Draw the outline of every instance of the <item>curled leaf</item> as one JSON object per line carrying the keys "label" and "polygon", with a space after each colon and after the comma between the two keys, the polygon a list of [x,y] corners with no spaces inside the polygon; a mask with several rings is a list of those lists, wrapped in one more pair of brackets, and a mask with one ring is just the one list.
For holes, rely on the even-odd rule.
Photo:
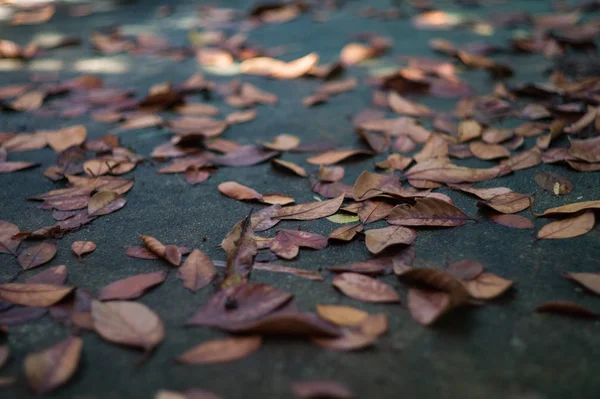
{"label": "curled leaf", "polygon": [[568,301],[551,301],[543,303],[536,308],[536,312],[541,313],[553,313],[568,316],[583,318],[597,319],[600,315],[576,303]]}

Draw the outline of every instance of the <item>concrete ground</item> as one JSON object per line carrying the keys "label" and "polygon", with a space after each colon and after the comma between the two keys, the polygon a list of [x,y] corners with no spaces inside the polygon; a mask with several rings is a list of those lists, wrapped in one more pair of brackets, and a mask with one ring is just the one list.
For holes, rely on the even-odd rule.
{"label": "concrete ground", "polygon": [[[561,271],[598,272],[600,235],[596,229],[581,237],[565,240],[534,241],[530,231],[504,228],[479,215],[473,197],[442,189],[465,211],[479,222],[448,230],[419,230],[416,265],[440,266],[445,262],[471,258],[483,262],[488,270],[517,282],[511,293],[485,306],[451,314],[431,329],[416,324],[403,305],[370,305],[347,298],[332,288],[326,267],[366,259],[369,255],[362,242],[333,246],[321,251],[303,250],[295,261],[278,263],[310,270],[323,270],[324,282],[314,282],[283,274],[255,271],[251,278],[294,293],[300,309],[313,311],[316,304],[346,304],[370,311],[384,312],[390,319],[390,331],[373,349],[352,353],[331,352],[302,341],[268,339],[258,353],[235,363],[192,367],[173,363],[173,358],[195,344],[224,335],[208,328],[183,328],[183,324],[214,291],[208,288],[191,295],[171,272],[166,282],[139,300],[156,311],[167,327],[166,339],[144,366],[135,367],[141,353],[105,342],[93,333],[85,334],[82,364],[71,382],[47,397],[87,399],[151,398],[160,389],[183,390],[198,387],[229,398],[291,398],[289,383],[299,380],[328,378],[347,384],[359,398],[554,399],[599,397],[600,381],[595,374],[600,365],[600,323],[533,313],[536,305],[548,300],[571,300],[600,312],[600,301],[561,277]],[[267,163],[249,168],[222,168],[205,183],[189,186],[180,175],[157,175],[157,167],[147,163],[135,169],[135,187],[127,196],[128,206],[58,240],[58,254],[51,265],[66,264],[69,283],[95,291],[116,279],[162,268],[161,262],[127,258],[124,247],[138,244],[138,234],[153,235],[162,241],[200,249],[215,259],[225,259],[217,245],[234,224],[247,214],[251,206],[223,197],[216,188],[221,181],[235,180],[262,192],[284,192],[299,203],[313,200],[306,180],[279,173]],[[357,17],[356,12],[364,2],[350,2],[325,23],[313,22],[307,15],[284,25],[267,25],[251,32],[250,39],[266,47],[290,46],[284,57],[289,60],[315,50],[324,62],[332,61],[353,33],[369,31],[392,37],[396,43],[388,55],[350,70],[346,75],[364,78],[378,69],[395,65],[398,55],[433,55],[426,44],[430,38],[444,37],[459,43],[480,39],[504,45],[513,32],[501,30],[486,38],[465,30],[442,32],[415,30],[407,19],[385,22]],[[264,142],[282,133],[295,134],[305,142],[330,138],[346,145],[361,145],[347,117],[369,106],[372,90],[364,84],[320,107],[304,108],[300,100],[320,84],[311,80],[276,81],[243,75],[242,79],[280,96],[279,105],[258,107],[258,119],[229,129],[223,136],[244,143]],[[63,13],[41,26],[13,27],[0,23],[0,37],[24,44],[37,35],[49,33],[75,34],[84,38],[83,46],[52,51],[42,59],[59,61],[61,78],[81,74],[84,60],[104,58],[93,51],[87,40],[93,29],[116,23],[132,33],[141,30],[158,33],[185,45],[192,12],[201,2],[175,1],[175,13],[165,20],[154,13],[161,2],[143,1],[119,6],[118,10],[70,19]],[[53,223],[50,214],[24,198],[58,187],[41,175],[44,168],[54,163],[56,155],[49,149],[11,155],[11,160],[39,161],[43,167],[13,174],[0,174],[0,217],[28,230]],[[177,64],[167,60],[118,55],[109,57],[113,70],[98,70],[108,86],[132,87],[141,95],[154,83],[168,81],[178,82],[201,70],[193,57]],[[1,398],[31,398],[21,369],[24,355],[52,345],[69,332],[48,316],[30,324],[12,329],[8,339],[13,355],[0,376],[19,376],[16,386],[0,390]],[[522,193],[536,192],[535,173],[541,170],[556,172],[572,180],[576,188],[563,198],[539,191],[534,207],[537,211],[566,203],[600,198],[597,173],[579,173],[561,166],[543,165],[485,183],[480,186],[505,186]],[[51,129],[83,122],[91,138],[101,137],[110,128],[85,116],[69,120],[41,118],[20,114],[0,114],[0,131]],[[517,73],[508,83],[542,81],[551,62],[538,55],[500,56],[494,58],[512,65]],[[165,131],[151,128],[119,134],[124,145],[145,156],[169,137]],[[444,0],[443,8],[483,16],[495,11],[521,9],[539,13],[551,11],[549,1],[521,1],[510,4],[476,8],[459,8]],[[17,69],[0,72],[0,85],[26,81],[31,72],[44,67],[38,60]],[[311,222],[282,222],[280,228],[296,228],[300,223],[305,230],[326,235],[338,226],[325,219]],[[461,75],[481,93],[490,92],[493,83],[485,72],[470,71]],[[69,249],[75,240],[93,240],[99,249],[78,262]],[[373,159],[346,163],[346,182],[351,184],[364,169],[372,170]],[[20,269],[10,256],[0,255],[0,278],[9,278]],[[441,110],[453,108],[456,101],[424,97],[421,102]],[[382,278],[404,295],[407,289],[391,276]],[[283,159],[303,163],[306,154],[285,154]],[[250,5],[241,1],[223,1],[219,4],[247,9]],[[233,76],[206,75],[213,81],[229,81]],[[385,0],[368,3],[379,9],[390,5]],[[212,102],[224,112],[231,109],[219,100]],[[499,126],[515,126],[518,121],[505,121]],[[468,161],[469,165],[485,165],[484,161]],[[536,219],[538,229],[546,221]],[[40,270],[24,273],[24,278]]]}

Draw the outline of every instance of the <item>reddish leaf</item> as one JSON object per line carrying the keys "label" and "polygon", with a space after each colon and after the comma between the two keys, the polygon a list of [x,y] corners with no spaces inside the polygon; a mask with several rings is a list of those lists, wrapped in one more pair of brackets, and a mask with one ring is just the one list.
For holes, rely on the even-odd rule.
{"label": "reddish leaf", "polygon": [[27,270],[44,264],[51,260],[56,255],[57,249],[55,244],[47,242],[42,242],[23,249],[17,258],[23,270]]}
{"label": "reddish leaf", "polygon": [[216,276],[216,271],[212,261],[204,253],[195,248],[178,270],[177,276],[183,281],[183,286],[194,292],[203,288],[209,284]]}
{"label": "reddish leaf", "polygon": [[389,247],[400,244],[408,245],[413,243],[416,239],[417,235],[414,230],[400,226],[391,226],[379,229],[373,229],[366,231],[365,236],[366,237],[365,242],[368,250],[373,254],[377,254]]}
{"label": "reddish leaf", "polygon": [[280,219],[274,218],[281,208],[281,205],[273,205],[252,214],[251,219],[252,226],[254,231],[258,232],[270,229],[279,223]]}
{"label": "reddish leaf", "polygon": [[258,320],[241,323],[227,327],[226,331],[248,334],[270,335],[281,336],[308,336],[312,337],[325,336],[340,336],[340,331],[338,327],[321,319],[312,313],[295,313],[282,311],[274,313]]}
{"label": "reddish leaf", "polygon": [[483,160],[490,160],[507,157],[510,157],[510,152],[504,147],[500,145],[496,144],[488,144],[481,142],[478,141],[470,143],[469,148],[472,154],[476,157]]}
{"label": "reddish leaf", "polygon": [[498,224],[508,227],[520,229],[531,229],[535,226],[532,221],[522,216],[509,214],[495,214],[488,216],[491,220]]}
{"label": "reddish leaf", "polygon": [[560,239],[577,237],[585,234],[594,228],[595,220],[594,212],[588,211],[578,216],[573,217],[549,223],[541,228],[537,235],[537,239]]}
{"label": "reddish leaf", "polygon": [[413,160],[412,158],[406,157],[400,154],[395,153],[388,156],[388,158],[384,161],[378,162],[376,165],[377,168],[393,170],[403,170],[407,168],[411,164]]}
{"label": "reddish leaf", "polygon": [[232,181],[219,184],[218,189],[222,194],[234,199],[239,200],[262,200],[262,196],[263,195],[248,187]]}
{"label": "reddish leaf", "polygon": [[342,273],[335,277],[332,284],[346,295],[357,300],[368,302],[400,302],[399,296],[391,286],[364,275],[353,273]]}
{"label": "reddish leaf", "polygon": [[432,114],[431,110],[425,106],[412,102],[401,96],[395,92],[390,92],[388,98],[390,108],[395,112],[399,114],[413,116],[428,116]]}
{"label": "reddish leaf", "polygon": [[154,312],[144,305],[140,303],[127,301],[117,301],[104,303],[97,301],[92,301],[92,313],[94,328],[99,335],[106,340],[119,344],[141,348],[146,351],[150,351],[161,342],[164,338],[165,333],[163,324],[159,318]]}
{"label": "reddish leaf", "polygon": [[507,291],[512,286],[513,282],[491,273],[483,272],[473,279],[463,282],[470,296],[476,299],[491,299],[501,295]]}
{"label": "reddish leaf", "polygon": [[305,169],[298,165],[292,162],[285,161],[277,159],[273,159],[275,160],[272,160],[272,164],[281,167],[286,170],[288,170],[299,176],[303,177],[307,177],[308,175]]}
{"label": "reddish leaf", "polygon": [[294,230],[278,230],[276,237],[270,244],[269,247],[276,255],[285,259],[292,259],[296,257],[301,246],[318,250],[327,247],[327,238],[324,237],[318,234]]}
{"label": "reddish leaf", "polygon": [[256,165],[265,161],[279,154],[277,151],[268,151],[258,147],[249,145],[251,146],[243,146],[236,150],[221,156],[216,157],[212,160],[216,165],[231,166],[239,167]]}
{"label": "reddish leaf", "polygon": [[411,288],[408,290],[407,301],[408,310],[415,321],[422,325],[428,326],[434,323],[445,314],[452,309],[452,306],[449,294],[445,292],[426,289]]}
{"label": "reddish leaf", "polygon": [[537,173],[535,177],[536,183],[545,190],[553,193],[558,196],[559,195],[564,195],[570,193],[574,187],[573,183],[569,180],[555,173],[542,171]]}
{"label": "reddish leaf", "polygon": [[308,158],[306,161],[311,164],[316,165],[329,165],[337,163],[342,161],[348,158],[353,157],[359,155],[372,155],[373,153],[369,151],[361,150],[338,150],[334,151],[330,151]]}
{"label": "reddish leaf", "polygon": [[600,137],[594,137],[594,138],[579,140],[571,140],[571,146],[569,149],[569,155],[570,155],[580,160],[592,163],[600,162]]}
{"label": "reddish leaf", "polygon": [[484,200],[490,200],[498,195],[510,193],[513,191],[510,189],[505,187],[485,188],[474,188],[469,185],[461,185],[453,184],[449,187],[465,192],[472,194]]}
{"label": "reddish leaf", "polygon": [[205,181],[209,178],[211,174],[209,171],[197,169],[191,166],[186,169],[184,173],[184,177],[187,183],[194,185]]}
{"label": "reddish leaf", "polygon": [[27,355],[24,362],[25,373],[30,387],[36,394],[44,394],[55,390],[70,379],[77,369],[84,341],[80,338],[71,336],[52,347],[37,353]]}
{"label": "reddish leaf", "polygon": [[360,222],[355,224],[345,225],[338,228],[333,231],[329,234],[328,239],[338,240],[343,241],[351,241],[356,235],[358,233],[363,231],[363,226]]}
{"label": "reddish leaf", "polygon": [[454,263],[448,266],[447,272],[453,275],[456,279],[463,280],[471,280],[475,278],[481,274],[484,270],[484,266],[480,262],[468,259]]}
{"label": "reddish leaf", "polygon": [[569,272],[564,275],[564,277],[572,280],[578,283],[590,291],[596,294],[600,295],[600,274],[594,273],[581,273]]}
{"label": "reddish leaf", "polygon": [[13,239],[13,237],[20,232],[19,228],[17,225],[1,220],[0,221],[0,253],[9,253],[15,255],[18,248],[20,244],[21,240],[17,239]]}
{"label": "reddish leaf", "polygon": [[568,301],[551,301],[543,303],[536,308],[536,312],[541,313],[553,313],[568,316],[583,318],[597,319],[599,317],[598,313],[592,311],[576,303]]}
{"label": "reddish leaf", "polygon": [[27,284],[47,284],[60,286],[66,281],[67,273],[67,268],[63,265],[59,265],[47,269],[33,276],[28,278],[26,281]]}
{"label": "reddish leaf", "polygon": [[423,285],[447,293],[449,302],[452,307],[464,305],[468,300],[469,294],[461,282],[456,279],[452,274],[442,270],[431,268],[412,268],[402,271],[398,276],[401,281],[411,284]]}
{"label": "reddish leaf", "polygon": [[73,291],[73,287],[68,287],[46,284],[27,284],[8,283],[4,284],[0,284],[0,298],[13,304],[37,307],[48,307],[58,302]]}
{"label": "reddish leaf", "polygon": [[17,307],[15,306],[6,311],[0,312],[0,325],[5,326],[10,326],[15,325],[26,324],[34,320],[38,319],[42,317],[47,313],[47,309],[39,307]]}
{"label": "reddish leaf", "polygon": [[337,212],[341,205],[344,199],[343,195],[330,200],[307,203],[297,205],[283,208],[278,211],[275,217],[279,219],[304,220],[313,220],[329,216]]}
{"label": "reddish leaf", "polygon": [[229,287],[245,283],[252,270],[257,251],[257,246],[253,236],[254,234],[251,222],[250,215],[249,215],[234,226],[231,232],[225,238],[222,242],[221,246],[227,255],[227,263],[221,286],[223,288]]}
{"label": "reddish leaf", "polygon": [[345,386],[335,381],[329,380],[312,380],[308,381],[303,381],[295,382],[290,386],[295,397],[302,399],[321,398],[344,399],[349,399],[354,398],[354,394]]}
{"label": "reddish leaf", "polygon": [[470,183],[490,180],[498,176],[500,169],[496,167],[485,169],[476,169],[457,166],[444,160],[430,159],[429,160],[419,163],[409,169],[405,174],[408,179],[410,184],[417,188],[430,188],[437,187],[437,185],[431,186],[428,182],[451,183],[461,183],[466,182]]}
{"label": "reddish leaf", "polygon": [[40,164],[29,162],[0,162],[0,173],[11,173],[13,172],[38,166]]}
{"label": "reddish leaf", "polygon": [[178,266],[181,262],[181,258],[182,254],[178,247],[171,245],[166,246],[159,241],[155,238],[150,236],[142,235],[141,234],[140,238],[146,247],[153,253],[159,257],[165,260],[169,263],[174,266]]}
{"label": "reddish leaf", "polygon": [[207,364],[226,363],[242,359],[250,355],[258,350],[262,344],[262,340],[260,336],[249,336],[247,337],[235,337],[222,339],[218,339],[207,341],[190,349],[178,357],[176,361],[180,363],[195,365],[202,364]]}
{"label": "reddish leaf", "polygon": [[102,301],[113,300],[120,300],[135,299],[140,297],[148,290],[162,283],[166,279],[167,271],[158,271],[156,272],[141,274],[118,280],[102,288],[98,294],[98,299]]}
{"label": "reddish leaf", "polygon": [[400,205],[395,207],[386,219],[390,224],[408,226],[438,226],[451,227],[464,225],[466,221],[471,219],[459,209],[452,205],[444,201],[434,198],[422,198],[416,200],[415,205]]}
{"label": "reddish leaf", "polygon": [[530,207],[533,203],[533,198],[527,194],[523,194],[512,192],[509,193],[497,195],[487,202],[483,202],[479,201],[477,204],[478,207],[486,207],[505,214],[513,214],[524,210]]}
{"label": "reddish leaf", "polygon": [[76,241],[72,244],[71,248],[74,254],[81,258],[81,256],[88,254],[96,250],[96,245],[94,242],[90,241]]}

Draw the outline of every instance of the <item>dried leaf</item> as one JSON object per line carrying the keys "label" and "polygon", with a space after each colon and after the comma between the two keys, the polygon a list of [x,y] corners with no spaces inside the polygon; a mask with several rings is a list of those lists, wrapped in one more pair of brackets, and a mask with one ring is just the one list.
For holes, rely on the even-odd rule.
{"label": "dried leaf", "polygon": [[361,232],[363,229],[363,224],[359,223],[354,224],[342,226],[336,229],[329,234],[328,238],[330,239],[344,241],[351,241],[355,237],[357,233]]}
{"label": "dried leaf", "polygon": [[284,336],[308,336],[312,337],[327,336],[340,336],[340,331],[338,327],[326,321],[311,313],[294,313],[283,311],[272,314],[258,320],[241,323],[226,328],[227,331],[249,334]]}
{"label": "dried leaf", "polygon": [[569,149],[569,155],[570,155],[580,160],[592,163],[600,162],[600,137],[594,137],[589,139],[577,140],[571,140],[571,145]]}
{"label": "dried leaf", "polygon": [[218,189],[222,194],[234,199],[239,200],[262,200],[263,196],[259,193],[252,189],[248,187],[232,181],[219,184]]}
{"label": "dried leaf", "polygon": [[273,227],[279,223],[280,219],[276,219],[275,217],[277,213],[281,209],[281,205],[273,205],[252,214],[251,219],[252,226],[255,232],[265,231]]}
{"label": "dried leaf", "polygon": [[400,298],[394,289],[389,285],[364,275],[355,273],[341,273],[334,278],[332,285],[337,288],[343,293],[348,296],[355,299],[366,302],[400,302]]}
{"label": "dried leaf", "polygon": [[413,243],[416,240],[417,234],[414,230],[400,226],[391,226],[379,229],[373,229],[366,231],[365,236],[366,237],[365,242],[368,250],[373,254],[377,254],[389,247],[400,244],[408,245]]}
{"label": "dried leaf", "polygon": [[55,244],[47,242],[42,242],[23,249],[17,258],[23,270],[28,270],[44,264],[48,262],[56,255],[57,249]]}
{"label": "dried leaf", "polygon": [[422,325],[427,326],[431,325],[453,308],[451,302],[449,294],[445,292],[426,289],[411,288],[408,290],[407,301],[408,310],[415,321]]}
{"label": "dried leaf", "polygon": [[351,399],[355,397],[353,393],[346,387],[338,382],[330,380],[311,380],[307,381],[300,381],[292,383],[291,389],[295,397],[301,399],[325,398],[338,399]]}
{"label": "dried leaf", "polygon": [[328,338],[312,338],[312,342],[319,346],[330,350],[347,351],[351,351],[363,349],[372,346],[378,338],[375,336],[363,334],[359,332],[349,331],[345,331],[340,337]]}
{"label": "dried leaf", "polygon": [[377,55],[380,51],[372,46],[369,46],[358,43],[350,43],[343,47],[340,53],[340,62],[345,66],[355,65],[365,60],[373,57]]}
{"label": "dried leaf", "polygon": [[254,259],[257,253],[257,247],[251,222],[251,215],[249,215],[234,226],[232,230],[222,242],[221,246],[227,255],[227,264],[223,279],[222,288],[229,287],[245,283],[252,270]]}
{"label": "dried leaf", "polygon": [[476,277],[463,283],[470,296],[476,299],[493,299],[503,294],[513,285],[512,281],[503,278],[492,273],[484,272]]}
{"label": "dried leaf", "polygon": [[212,162],[216,165],[240,167],[256,165],[276,156],[279,153],[275,151],[268,151],[256,146],[248,145],[250,146],[243,146],[236,150],[221,156],[214,157]]}
{"label": "dried leaf", "polygon": [[95,251],[96,247],[97,247],[95,243],[91,241],[74,241],[71,247],[73,253],[80,258],[84,255],[88,254],[94,251]]}
{"label": "dried leaf", "polygon": [[581,273],[569,272],[564,275],[564,277],[572,280],[577,282],[590,291],[596,294],[600,295],[600,274],[594,273]]}
{"label": "dried leaf", "polygon": [[272,143],[263,143],[263,146],[272,150],[279,151],[288,151],[292,150],[297,147],[300,143],[300,139],[295,136],[287,134],[283,134],[275,137]]}
{"label": "dried leaf", "polygon": [[262,344],[262,340],[260,336],[250,336],[246,337],[236,337],[221,339],[217,339],[204,342],[190,349],[181,355],[175,361],[190,365],[207,364],[226,363],[242,359],[250,355],[258,350]]}
{"label": "dried leaf", "polygon": [[512,192],[512,190],[508,188],[504,187],[484,188],[474,188],[469,185],[461,185],[453,184],[449,187],[465,192],[472,194],[484,200],[490,200],[495,197],[502,194],[506,194]]}
{"label": "dried leaf", "polygon": [[339,166],[330,167],[326,167],[321,165],[318,172],[318,180],[325,182],[337,182],[343,179],[345,172],[344,168]]}
{"label": "dried leaf", "polygon": [[174,266],[180,266],[182,254],[178,247],[171,245],[166,246],[159,241],[155,238],[150,236],[144,235],[140,235],[140,239],[149,250],[160,258],[164,259],[169,263]]}
{"label": "dried leaf", "polygon": [[211,172],[194,168],[195,167],[188,167],[184,173],[184,177],[187,183],[194,185],[205,181],[211,176]]}
{"label": "dried leaf", "polygon": [[596,200],[592,201],[587,201],[574,203],[548,209],[542,214],[536,216],[546,216],[563,215],[567,214],[576,213],[583,210],[590,209],[600,209],[600,200]]}
{"label": "dried leaf", "polygon": [[400,205],[395,207],[386,219],[390,224],[408,226],[438,226],[451,227],[464,225],[466,221],[471,219],[459,209],[452,205],[444,201],[434,198],[419,198],[414,205]]}
{"label": "dried leaf", "polygon": [[8,345],[0,345],[0,370],[4,366],[10,356],[10,350]]}
{"label": "dried leaf", "polygon": [[31,277],[29,277],[26,281],[27,284],[39,284],[62,285],[66,281],[67,273],[67,268],[63,265],[59,265],[47,269]]}
{"label": "dried leaf", "polygon": [[500,145],[496,144],[489,144],[478,141],[474,142],[470,142],[469,149],[474,156],[480,159],[485,160],[490,160],[507,157],[510,157],[510,151],[504,147]]}
{"label": "dried leaf", "polygon": [[537,235],[537,239],[560,239],[577,237],[585,234],[594,228],[595,221],[595,217],[593,212],[589,211],[580,215],[546,224],[540,229]]}
{"label": "dried leaf", "polygon": [[326,218],[326,219],[333,223],[342,224],[358,222],[359,220],[359,216],[357,215],[342,213],[340,212]]}
{"label": "dried leaf", "polygon": [[489,216],[490,219],[496,223],[504,226],[519,229],[531,229],[535,227],[532,221],[522,216],[510,214],[494,214]]}
{"label": "dried leaf", "polygon": [[99,335],[106,340],[119,344],[141,348],[146,351],[150,351],[161,342],[164,338],[165,333],[163,324],[157,315],[150,309],[141,303],[126,301],[117,301],[104,303],[97,301],[93,301],[91,306],[94,328]]}
{"label": "dried leaf", "polygon": [[233,112],[227,115],[225,121],[228,125],[245,123],[255,119],[258,113],[254,110],[246,110],[242,111]]}
{"label": "dried leaf", "polygon": [[401,281],[411,284],[423,285],[449,294],[449,302],[452,307],[464,305],[468,300],[469,294],[461,282],[456,279],[453,275],[448,272],[442,270],[431,268],[411,268],[401,272],[398,276]]}
{"label": "dried leaf", "polygon": [[15,239],[12,237],[20,232],[19,228],[17,225],[7,222],[3,220],[0,220],[0,253],[9,253],[15,255],[21,241],[20,239]]}
{"label": "dried leaf", "polygon": [[87,130],[85,126],[81,125],[77,125],[72,127],[64,128],[55,132],[50,132],[46,133],[48,143],[55,152],[60,153],[73,146],[79,146],[85,142],[87,135]]}
{"label": "dried leaf", "polygon": [[303,57],[283,64],[275,64],[275,68],[272,69],[270,75],[275,78],[280,79],[296,79],[308,73],[312,68],[318,64],[319,55],[315,53],[310,53]]}
{"label": "dried leaf", "polygon": [[533,203],[533,199],[530,195],[511,192],[509,193],[497,195],[487,202],[482,202],[480,200],[477,204],[478,207],[487,207],[495,210],[501,213],[508,214],[518,213],[519,212],[530,207]]}
{"label": "dried leaf", "polygon": [[341,205],[344,199],[344,196],[340,196],[330,200],[307,203],[282,208],[276,213],[275,218],[281,219],[302,220],[313,220],[329,216],[337,212]]}
{"label": "dried leaf", "polygon": [[26,324],[34,320],[36,320],[42,317],[47,313],[47,309],[38,307],[18,307],[14,306],[8,310],[0,312],[0,325],[4,326],[8,326]]}
{"label": "dried leaf", "polygon": [[292,259],[296,257],[301,246],[318,250],[323,249],[328,245],[327,238],[315,233],[293,230],[279,230],[275,238],[269,245],[269,249],[278,256],[285,259]]}
{"label": "dried leaf", "polygon": [[37,307],[48,307],[58,302],[73,291],[73,287],[69,287],[46,284],[29,284],[8,283],[4,284],[0,284],[0,298],[13,304]]}
{"label": "dried leaf", "polygon": [[217,275],[213,262],[201,251],[195,248],[183,264],[179,267],[177,275],[183,282],[183,286],[194,292],[203,288],[209,284]]}
{"label": "dried leaf", "polygon": [[332,165],[347,159],[348,158],[360,155],[365,156],[369,155],[373,155],[373,153],[369,151],[363,150],[336,150],[334,151],[328,151],[318,155],[308,158],[306,161],[311,164],[316,165]]}
{"label": "dried leaf", "polygon": [[576,303],[568,301],[549,301],[540,305],[536,308],[536,312],[541,313],[553,313],[568,316],[583,318],[597,319],[600,315]]}
{"label": "dried leaf", "polygon": [[496,167],[485,169],[477,169],[457,166],[446,161],[437,159],[429,159],[429,160],[419,163],[409,169],[405,174],[408,179],[410,184],[417,188],[428,188],[432,187],[428,183],[432,182],[447,183],[461,183],[465,182],[470,183],[490,180],[498,176],[500,169]]}
{"label": "dried leaf", "polygon": [[454,263],[448,266],[447,272],[453,275],[456,279],[463,280],[471,280],[481,274],[484,270],[484,266],[479,262],[474,260],[466,259],[465,260]]}
{"label": "dried leaf", "polygon": [[561,195],[565,195],[571,192],[574,187],[573,183],[569,180],[555,173],[542,171],[537,173],[535,177],[536,183],[545,190],[553,193],[558,196]]}
{"label": "dried leaf", "polygon": [[500,165],[503,171],[507,173],[536,166],[541,163],[541,150],[536,147],[523,152],[506,160],[501,162]]}
{"label": "dried leaf", "polygon": [[184,393],[175,392],[173,391],[161,390],[155,395],[154,399],[222,399],[222,397],[211,392],[195,388],[188,390]]}
{"label": "dried leaf", "polygon": [[140,297],[148,290],[160,284],[166,279],[167,271],[158,271],[156,272],[141,274],[121,279],[109,284],[101,289],[98,294],[98,300],[104,301],[111,300],[122,300],[135,299]]}
{"label": "dried leaf", "polygon": [[402,115],[417,116],[430,116],[433,112],[425,106],[412,102],[401,96],[393,91],[389,93],[388,100],[390,108],[395,112]]}
{"label": "dried leaf", "polygon": [[0,162],[0,173],[11,173],[13,172],[38,166],[40,164],[29,162]]}
{"label": "dried leaf", "polygon": [[254,270],[258,270],[289,274],[310,280],[317,281],[322,281],[323,277],[319,273],[315,271],[299,269],[268,263],[261,262],[257,262],[253,266]]}
{"label": "dried leaf", "polygon": [[26,112],[35,111],[41,107],[46,96],[45,92],[39,91],[30,91],[20,96],[9,104],[11,108],[17,111]]}
{"label": "dried leaf", "polygon": [[334,305],[317,305],[316,309],[319,316],[324,319],[329,321],[339,326],[357,326],[364,322],[369,315],[367,312],[348,306]]}
{"label": "dried leaf", "polygon": [[37,353],[30,354],[25,358],[24,365],[25,373],[30,387],[36,394],[44,394],[55,390],[65,383],[70,379],[77,369],[79,362],[83,345],[83,340],[78,337],[71,336],[52,347]]}

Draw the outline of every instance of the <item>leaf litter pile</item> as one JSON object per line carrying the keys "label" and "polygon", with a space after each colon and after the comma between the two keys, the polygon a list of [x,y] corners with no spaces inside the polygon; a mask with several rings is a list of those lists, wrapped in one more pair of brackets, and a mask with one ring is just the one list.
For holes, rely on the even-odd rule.
{"label": "leaf litter pile", "polygon": [[[44,394],[58,389],[75,375],[85,348],[81,335],[94,334],[113,344],[139,349],[149,363],[153,352],[169,335],[156,311],[136,300],[163,284],[171,272],[192,295],[200,290],[211,290],[211,298],[190,314],[186,327],[219,329],[229,335],[200,343],[172,356],[174,362],[187,367],[237,361],[258,352],[270,336],[298,338],[327,351],[374,350],[388,329],[387,311],[408,312],[415,322],[433,329],[440,319],[478,308],[516,288],[509,269],[496,274],[475,258],[419,267],[415,244],[420,235],[436,231],[441,236],[489,220],[496,235],[510,234],[506,228],[531,230],[530,240],[563,240],[593,233],[600,200],[591,198],[538,210],[535,198],[561,197],[584,189],[561,174],[544,169],[548,163],[591,175],[600,170],[600,77],[591,73],[570,74],[559,67],[561,57],[573,53],[595,53],[600,21],[590,4],[538,16],[521,13],[502,14],[502,18],[469,18],[428,7],[429,2],[413,1],[405,7],[385,9],[359,7],[358,17],[386,21],[408,19],[415,30],[470,30],[480,35],[517,26],[529,32],[502,47],[481,41],[459,46],[443,38],[430,40],[430,58],[401,54],[385,72],[366,77],[363,70],[394,51],[394,39],[371,32],[360,32],[340,44],[338,58],[324,60],[311,50],[291,59],[284,48],[265,49],[248,39],[249,32],[304,17],[323,24],[339,11],[335,2],[294,2],[261,4],[246,11],[202,6],[186,46],[176,46],[163,37],[147,34],[128,35],[114,27],[94,32],[87,40],[98,54],[165,58],[178,63],[192,57],[205,71],[235,70],[239,77],[214,81],[199,72],[180,82],[157,82],[146,92],[110,86],[100,76],[82,75],[62,80],[41,75],[0,87],[0,103],[4,117],[25,112],[29,118],[71,119],[82,116],[106,125],[106,134],[92,137],[84,124],[68,124],[57,130],[0,132],[0,172],[18,181],[22,172],[52,181],[56,188],[27,197],[56,222],[25,231],[9,220],[0,220],[0,254],[6,268],[18,265],[20,271],[0,282],[0,334],[13,334],[13,328],[49,316],[71,333],[68,337],[21,360],[26,380],[32,392]],[[128,257],[162,262],[159,270],[127,276],[91,291],[69,279],[66,265],[48,266],[59,251],[67,251],[62,238],[93,223],[112,223],[109,215],[127,206],[127,193],[135,187],[136,168],[155,168],[157,175],[178,173],[194,189],[219,191],[230,210],[246,201],[253,209],[221,239],[222,259],[212,259],[200,249],[164,243],[159,238],[132,231]],[[363,96],[367,105],[350,113],[358,145],[347,144],[349,135],[332,140],[310,141],[298,133],[266,132],[253,145],[236,135],[236,126],[277,113],[280,97],[249,81],[291,80],[316,87],[305,98],[292,98],[297,107],[326,107],[340,96]],[[287,274],[319,284],[331,280],[331,289],[355,301],[356,307],[320,302],[315,309],[298,309],[293,293],[261,282],[256,270]],[[223,168],[248,168],[268,162],[284,181],[304,181],[306,195],[300,200],[281,192],[259,192],[245,181],[212,182]],[[293,260],[304,250],[323,251],[334,245],[364,246],[371,256],[347,264],[329,265],[327,272],[272,263]],[[17,44],[7,40],[0,41],[0,57],[26,63],[66,46],[81,46],[81,38],[66,37],[52,43]],[[502,53],[542,55],[558,65],[535,82],[509,81],[517,66],[498,61]],[[55,9],[52,4],[14,10],[12,25],[42,24],[61,11],[79,17],[95,13],[94,5]],[[297,397],[354,397],[353,393],[339,381],[296,381],[289,389]],[[170,136],[145,155],[121,144],[121,133],[134,135],[151,128],[162,128]],[[594,320],[600,314],[579,304],[557,298],[538,305],[530,310]],[[600,296],[600,273],[571,271],[556,275]],[[519,192],[505,186],[503,177],[536,167],[532,192]],[[84,263],[103,242],[76,241],[70,246],[75,263]],[[27,152],[46,148],[56,153],[56,163],[41,170],[38,163],[28,160]],[[159,391],[156,398],[217,398],[216,394],[194,390],[183,393]],[[468,83],[474,71],[484,71],[491,78],[487,92],[478,92]],[[473,215],[458,207],[446,192],[473,202],[480,211]],[[311,231],[311,221],[326,219],[332,228],[327,236]],[[426,98],[443,98],[453,106],[444,110],[423,104]],[[8,344],[0,344],[0,368],[11,358]],[[361,302],[381,304],[382,312],[370,313],[359,308]],[[360,163],[367,166],[353,179],[344,166]],[[0,386],[14,385],[17,376],[0,376]],[[157,12],[165,18],[172,11],[165,5]],[[221,102],[234,110],[222,115]],[[401,289],[389,283],[397,278]]]}

